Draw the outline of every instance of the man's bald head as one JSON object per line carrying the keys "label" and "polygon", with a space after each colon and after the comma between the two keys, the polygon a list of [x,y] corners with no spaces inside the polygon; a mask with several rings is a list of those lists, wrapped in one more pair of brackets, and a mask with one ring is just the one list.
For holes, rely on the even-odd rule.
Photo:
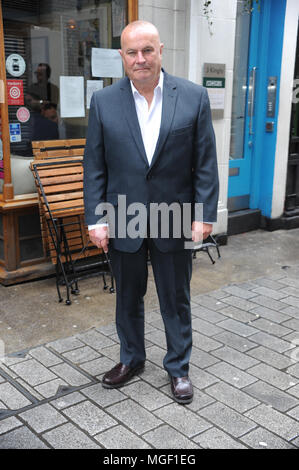
{"label": "man's bald head", "polygon": [[159,32],[155,25],[147,21],[143,20],[138,20],[130,23],[123,29],[121,36],[121,47],[123,50],[124,43],[127,36],[128,35],[135,32],[145,33],[149,33],[153,35],[157,40],[160,45],[160,37]]}

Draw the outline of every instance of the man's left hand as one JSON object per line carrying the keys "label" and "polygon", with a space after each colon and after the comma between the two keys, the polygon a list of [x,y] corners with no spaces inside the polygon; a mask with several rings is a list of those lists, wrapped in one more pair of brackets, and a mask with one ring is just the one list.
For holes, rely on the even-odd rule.
{"label": "man's left hand", "polygon": [[213,226],[213,224],[209,224],[201,222],[195,221],[192,224],[192,241],[196,243],[201,242],[207,238],[212,232]]}

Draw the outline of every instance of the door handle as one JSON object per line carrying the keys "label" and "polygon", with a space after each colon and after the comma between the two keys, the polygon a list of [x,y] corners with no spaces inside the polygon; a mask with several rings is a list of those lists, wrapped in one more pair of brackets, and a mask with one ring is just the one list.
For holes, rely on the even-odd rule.
{"label": "door handle", "polygon": [[250,119],[249,122],[249,135],[253,135],[253,128],[254,108],[255,95],[256,81],[256,73],[257,67],[253,67],[250,73],[249,86],[248,108],[248,114]]}

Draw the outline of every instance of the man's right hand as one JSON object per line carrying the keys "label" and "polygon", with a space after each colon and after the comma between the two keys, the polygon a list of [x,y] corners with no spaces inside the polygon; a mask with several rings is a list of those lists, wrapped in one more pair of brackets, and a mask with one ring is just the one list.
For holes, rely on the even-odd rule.
{"label": "man's right hand", "polygon": [[108,251],[109,238],[108,227],[106,226],[100,226],[94,229],[90,230],[89,231],[89,237],[92,243],[98,247],[103,249],[106,254]]}

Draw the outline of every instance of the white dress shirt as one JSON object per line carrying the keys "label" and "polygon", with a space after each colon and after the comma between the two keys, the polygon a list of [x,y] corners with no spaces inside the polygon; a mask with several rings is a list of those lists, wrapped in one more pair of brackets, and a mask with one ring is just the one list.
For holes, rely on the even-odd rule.
{"label": "white dress shirt", "polygon": [[[148,103],[145,97],[141,95],[135,87],[132,81],[130,82],[134,100],[143,142],[147,158],[150,166],[154,154],[158,139],[160,130],[162,114],[163,88],[164,78],[164,74],[161,70],[159,82],[154,91],[154,96],[149,109]],[[96,224],[94,225],[89,225],[87,230],[91,230],[99,226],[107,226],[107,224]]]}

